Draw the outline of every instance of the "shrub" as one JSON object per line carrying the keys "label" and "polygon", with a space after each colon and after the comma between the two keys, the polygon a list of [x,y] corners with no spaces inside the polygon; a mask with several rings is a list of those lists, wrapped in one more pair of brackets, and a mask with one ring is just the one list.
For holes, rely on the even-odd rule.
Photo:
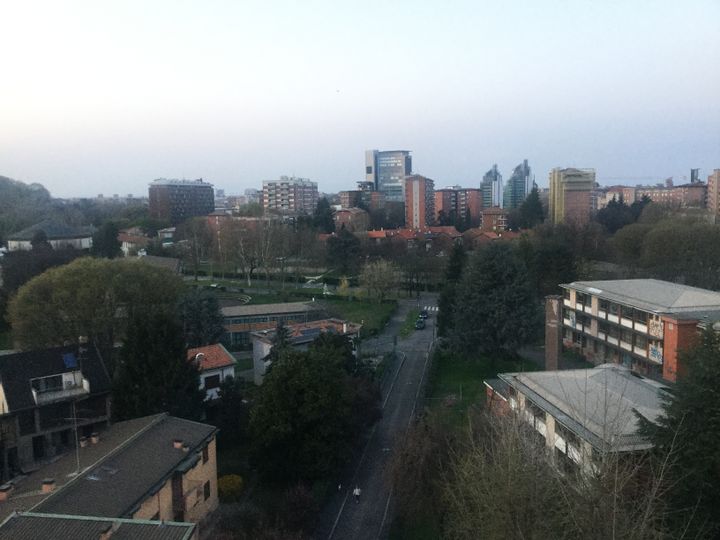
{"label": "shrub", "polygon": [[219,478],[218,483],[218,490],[220,499],[224,502],[236,501],[239,499],[243,486],[243,480],[241,476],[233,474],[225,475]]}

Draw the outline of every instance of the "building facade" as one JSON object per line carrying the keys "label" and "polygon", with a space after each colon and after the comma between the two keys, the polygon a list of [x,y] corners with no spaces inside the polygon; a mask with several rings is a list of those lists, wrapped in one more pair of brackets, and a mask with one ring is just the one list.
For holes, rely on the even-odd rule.
{"label": "building facade", "polygon": [[291,324],[312,321],[320,318],[320,307],[310,302],[292,302],[288,303],[227,306],[221,308],[226,332],[226,341],[233,347],[241,348],[250,346],[250,333],[263,330],[274,329],[279,321],[287,324]]}
{"label": "building facade", "polygon": [[[557,306],[546,310],[546,333],[559,328],[558,337],[564,347],[577,350],[594,364],[611,363],[621,364],[637,373],[672,382],[683,372],[681,353],[694,345],[698,332],[698,324],[720,320],[720,293],[653,279],[631,279],[633,280],[581,281],[559,285],[563,290],[563,297],[548,297],[547,302]],[[546,350],[556,349],[546,343]]]}
{"label": "building facade", "polygon": [[481,183],[482,199],[483,208],[494,207],[503,207],[503,185],[502,176],[500,173],[496,164],[494,164],[492,168],[485,174]]}
{"label": "building facade", "polygon": [[510,209],[519,207],[530,192],[533,186],[531,174],[531,170],[528,164],[528,160],[526,158],[522,163],[516,166],[506,184],[504,189],[503,202],[503,207]]}
{"label": "building facade", "polygon": [[412,175],[412,158],[409,151],[405,150],[380,151],[376,150],[367,150],[365,157],[366,166],[365,175],[367,182],[373,182],[376,191],[384,193],[387,201],[400,202],[405,201],[404,190],[404,180],[406,176]]}
{"label": "building facade", "polygon": [[648,197],[656,204],[678,208],[704,208],[706,205],[706,201],[708,190],[708,185],[701,183],[692,183],[676,186],[638,186],[635,191],[637,200],[641,199],[644,195]]}
{"label": "building facade", "polygon": [[481,230],[486,231],[501,232],[507,230],[507,223],[508,211],[503,208],[494,207],[492,208],[484,208],[481,213],[480,226]]}
{"label": "building facade", "polygon": [[408,176],[404,181],[405,189],[405,224],[407,228],[418,229],[431,225],[435,222],[434,197],[434,181],[419,175]]}
{"label": "building facade", "polygon": [[343,227],[350,232],[360,232],[368,230],[370,221],[368,212],[367,212],[361,208],[350,207],[352,208],[344,208],[334,212],[333,217],[336,231],[340,231]]}
{"label": "building facade", "polygon": [[33,249],[33,241],[41,235],[43,236],[54,250],[68,249],[69,248],[80,250],[89,250],[92,246],[92,239],[93,229],[89,227],[76,227],[70,226],[48,219],[11,235],[8,238],[8,251],[27,251]]}
{"label": "building facade", "polygon": [[549,179],[550,188],[549,193],[549,218],[553,224],[568,223],[583,224],[588,222],[590,218],[592,207],[591,193],[595,186],[595,169],[584,169],[568,168],[564,169],[556,168],[550,172]]}
{"label": "building facade", "polygon": [[232,354],[221,344],[218,343],[201,347],[188,349],[187,354],[188,361],[195,363],[198,369],[200,382],[199,389],[205,391],[206,397],[206,401],[211,402],[219,398],[219,390],[221,385],[226,379],[235,377],[235,371],[236,361]]}
{"label": "building facade", "polygon": [[149,184],[149,212],[152,219],[165,220],[175,225],[192,217],[209,215],[215,208],[215,198],[212,184],[206,183],[202,179],[194,180],[158,179]]}
{"label": "building facade", "polygon": [[281,176],[279,180],[269,180],[263,181],[262,203],[265,210],[283,213],[300,213],[313,214],[319,198],[317,183],[303,178]]}
{"label": "building facade", "polygon": [[707,193],[706,204],[707,208],[711,213],[716,215],[720,214],[720,169],[714,169],[713,173],[708,176],[707,187]]}

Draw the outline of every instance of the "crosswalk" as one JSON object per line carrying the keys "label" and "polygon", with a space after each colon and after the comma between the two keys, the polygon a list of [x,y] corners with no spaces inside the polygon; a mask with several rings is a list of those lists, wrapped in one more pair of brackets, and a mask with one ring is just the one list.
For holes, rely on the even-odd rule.
{"label": "crosswalk", "polygon": [[438,306],[424,306],[423,309],[429,312],[436,312],[439,310]]}

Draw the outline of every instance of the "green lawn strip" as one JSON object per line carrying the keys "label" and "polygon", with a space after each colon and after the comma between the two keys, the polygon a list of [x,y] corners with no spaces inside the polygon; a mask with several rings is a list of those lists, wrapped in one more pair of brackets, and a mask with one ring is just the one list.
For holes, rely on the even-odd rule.
{"label": "green lawn strip", "polygon": [[0,349],[12,349],[12,336],[10,330],[0,331]]}
{"label": "green lawn strip", "polygon": [[353,322],[363,324],[363,328],[361,331],[361,336],[365,337],[376,334],[383,328],[390,318],[397,307],[397,303],[393,302],[386,302],[380,303],[355,300],[333,299],[326,298],[318,301],[325,306],[328,311],[343,319]]}
{"label": "green lawn strip", "polygon": [[401,328],[399,333],[402,338],[406,338],[414,332],[415,332],[415,324],[419,317],[420,311],[416,309],[413,309],[408,312],[406,319]]}

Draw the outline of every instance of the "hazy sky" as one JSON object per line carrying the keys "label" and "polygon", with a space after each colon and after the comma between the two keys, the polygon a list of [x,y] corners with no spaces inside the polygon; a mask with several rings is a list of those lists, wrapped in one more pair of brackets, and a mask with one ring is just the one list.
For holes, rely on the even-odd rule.
{"label": "hazy sky", "polygon": [[350,188],[364,176],[364,149],[412,149],[415,171],[435,179],[437,185],[477,185],[484,172],[497,162],[506,179],[514,165],[528,157],[540,185],[547,185],[547,171],[554,166],[596,167],[601,182],[617,177],[646,179],[688,175],[690,167],[701,167],[703,179],[720,161],[720,0],[410,1],[262,1],[0,0],[0,175],[44,183],[55,196],[147,193],[147,183],[157,177],[203,178],[233,194],[285,173],[316,179],[324,192]]}

